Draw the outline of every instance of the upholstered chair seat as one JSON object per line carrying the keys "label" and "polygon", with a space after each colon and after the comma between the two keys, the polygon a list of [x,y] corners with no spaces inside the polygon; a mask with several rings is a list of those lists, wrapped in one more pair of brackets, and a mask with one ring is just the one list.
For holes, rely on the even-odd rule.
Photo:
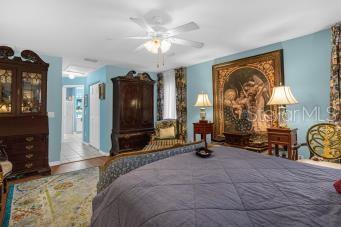
{"label": "upholstered chair seat", "polygon": [[9,161],[8,160],[7,155],[5,151],[5,146],[0,146],[0,183],[1,195],[3,191],[6,191],[6,180],[8,176],[9,176],[12,171],[13,167],[12,163]]}
{"label": "upholstered chair seat", "polygon": [[13,166],[11,162],[9,161],[1,161],[0,163],[2,175],[5,176],[9,174],[12,170]]}

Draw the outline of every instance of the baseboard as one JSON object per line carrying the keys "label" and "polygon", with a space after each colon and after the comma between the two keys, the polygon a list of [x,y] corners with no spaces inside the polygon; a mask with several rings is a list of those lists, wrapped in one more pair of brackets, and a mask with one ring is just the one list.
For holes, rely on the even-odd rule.
{"label": "baseboard", "polygon": [[49,162],[50,167],[51,166],[54,166],[62,164],[62,162],[60,161],[52,161],[54,162]]}
{"label": "baseboard", "polygon": [[89,145],[89,143],[84,141],[81,142],[85,145]]}

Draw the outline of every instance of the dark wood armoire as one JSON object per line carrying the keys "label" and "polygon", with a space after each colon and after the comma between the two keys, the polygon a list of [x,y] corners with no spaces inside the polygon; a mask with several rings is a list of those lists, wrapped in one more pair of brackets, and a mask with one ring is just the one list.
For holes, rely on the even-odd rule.
{"label": "dark wood armoire", "polygon": [[47,75],[49,64],[45,63],[34,51],[25,50],[21,52],[21,57],[14,56],[14,51],[10,47],[0,46],[0,144],[4,146],[9,160],[13,165],[13,169],[12,174],[17,175],[24,175],[22,174],[37,172],[45,174],[50,174],[50,169],[48,159],[48,136],[49,132],[48,125],[48,119],[46,107],[47,87]]}
{"label": "dark wood armoire", "polygon": [[113,126],[111,138],[112,142],[112,147],[110,153],[112,155],[127,151],[141,149],[150,141],[151,135],[154,131],[154,82],[147,73],[143,73],[135,75],[135,71],[130,71],[127,75],[114,78],[112,78],[113,86]]}

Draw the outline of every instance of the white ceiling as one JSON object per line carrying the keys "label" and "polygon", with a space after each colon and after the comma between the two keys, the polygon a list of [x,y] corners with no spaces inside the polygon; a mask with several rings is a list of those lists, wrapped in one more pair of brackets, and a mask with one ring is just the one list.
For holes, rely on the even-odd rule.
{"label": "white ceiling", "polygon": [[[324,29],[337,22],[341,21],[341,0],[335,0],[192,0],[171,0],[165,1],[155,0],[27,0],[0,0],[1,9],[0,22],[0,43],[41,52],[50,55],[63,57],[63,69],[71,65],[95,68],[105,64],[110,64],[137,70],[152,71],[161,71],[171,68],[199,63],[204,61],[308,34]],[[142,29],[130,21],[128,17],[139,17],[144,16],[148,18],[154,15],[161,16],[165,22],[164,27],[172,28],[194,20],[200,27],[200,30],[182,34],[178,37],[204,42],[205,46],[201,49],[173,45],[168,53],[176,53],[173,56],[166,58],[165,67],[161,69],[156,68],[157,56],[144,50],[137,52],[133,51],[143,41],[123,39],[124,37],[146,35]],[[98,59],[98,63],[85,62],[84,58]]]}

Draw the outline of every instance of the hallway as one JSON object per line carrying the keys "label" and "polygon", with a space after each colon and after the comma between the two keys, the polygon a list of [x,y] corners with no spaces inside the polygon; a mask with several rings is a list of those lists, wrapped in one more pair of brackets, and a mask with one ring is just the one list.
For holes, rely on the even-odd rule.
{"label": "hallway", "polygon": [[92,158],[105,156],[96,149],[88,145],[83,144],[82,141],[82,134],[80,133],[78,134],[65,134],[64,137],[64,141],[62,144],[61,150],[61,154],[60,158],[62,163],[72,162],[77,161],[84,160]]}

